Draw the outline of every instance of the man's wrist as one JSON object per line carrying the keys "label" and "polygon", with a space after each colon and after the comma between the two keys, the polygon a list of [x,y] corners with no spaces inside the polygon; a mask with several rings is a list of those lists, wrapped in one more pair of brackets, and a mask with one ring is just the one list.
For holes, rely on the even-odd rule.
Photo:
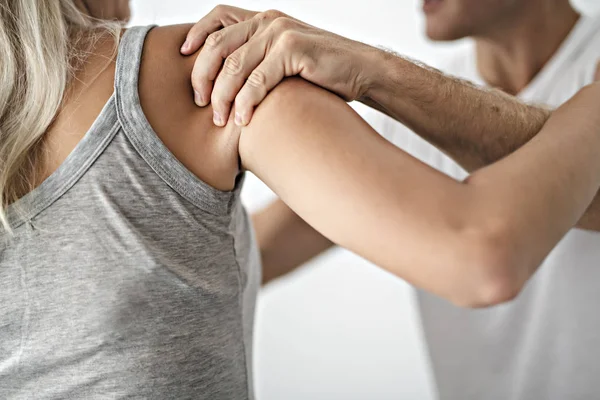
{"label": "man's wrist", "polygon": [[410,67],[416,67],[413,63],[390,50],[371,47],[369,51],[364,52],[362,56],[363,61],[364,89],[360,96],[357,100],[369,106],[384,112],[393,117],[397,117],[389,114],[395,106],[391,103],[397,103],[403,98],[402,94],[406,91],[407,87],[406,83],[410,76]]}
{"label": "man's wrist", "polygon": [[366,46],[360,53],[360,67],[361,75],[360,79],[361,85],[360,91],[356,100],[364,103],[368,103],[370,99],[374,96],[382,85],[381,80],[383,79],[382,75],[385,71],[385,68],[380,68],[382,50],[371,46]]}

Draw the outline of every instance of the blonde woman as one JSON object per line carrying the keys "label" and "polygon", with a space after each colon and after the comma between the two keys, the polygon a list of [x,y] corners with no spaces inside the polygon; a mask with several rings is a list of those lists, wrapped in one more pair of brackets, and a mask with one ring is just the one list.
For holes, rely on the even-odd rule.
{"label": "blonde woman", "polygon": [[[507,158],[473,174],[467,182],[457,182],[429,168],[382,139],[338,97],[300,80],[286,81],[271,92],[244,129],[231,122],[222,127],[213,125],[213,109],[195,107],[190,79],[194,58],[184,58],[178,53],[190,27],[134,28],[123,33],[115,19],[128,17],[127,1],[86,2],[71,0],[0,0],[0,184],[3,229],[0,262],[0,397],[4,399],[124,398],[181,399],[253,399],[251,361],[253,310],[260,277],[258,252],[239,195],[246,168],[269,184],[293,210],[333,242],[349,248],[409,282],[465,306],[485,306],[513,299],[555,244],[576,223],[600,187],[600,114],[597,108],[600,88],[592,85],[555,113],[533,141]],[[489,124],[499,130],[523,120],[522,130],[532,128],[522,117],[547,113],[463,85],[464,90],[486,101],[503,104],[505,114],[491,113]],[[549,165],[560,164],[559,172],[548,173]]]}

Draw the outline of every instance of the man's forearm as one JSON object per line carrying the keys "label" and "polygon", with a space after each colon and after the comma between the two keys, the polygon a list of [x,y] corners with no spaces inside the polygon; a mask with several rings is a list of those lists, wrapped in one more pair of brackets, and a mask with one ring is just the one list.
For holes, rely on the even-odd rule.
{"label": "man's forearm", "polygon": [[291,272],[333,246],[332,242],[314,229],[298,216],[281,200],[277,200],[265,209],[253,215],[252,218],[261,255],[263,267],[263,285]]}
{"label": "man's forearm", "polygon": [[499,160],[519,148],[538,133],[550,116],[550,110],[524,104],[517,99],[497,90],[488,90],[480,88],[460,79],[448,76],[432,68],[426,67],[389,53],[380,51],[373,57],[378,57],[379,61],[373,63],[380,71],[362,101],[401,122],[428,141],[449,155],[468,171],[472,171]]}
{"label": "man's forearm", "polygon": [[[376,69],[371,87],[361,101],[399,121],[452,158],[469,172],[473,171],[497,161],[521,147],[538,133],[551,115],[551,110],[522,103],[517,99],[497,90],[480,88],[460,79],[448,76],[434,69],[414,63],[401,57],[382,51],[372,53],[372,64]],[[579,223],[578,227],[600,231],[600,199],[596,198]]]}

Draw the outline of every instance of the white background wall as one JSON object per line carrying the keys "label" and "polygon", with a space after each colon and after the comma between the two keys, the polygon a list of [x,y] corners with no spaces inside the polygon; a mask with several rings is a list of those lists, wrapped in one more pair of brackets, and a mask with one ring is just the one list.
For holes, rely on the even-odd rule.
{"label": "white background wall", "polygon": [[[407,285],[346,251],[334,250],[291,276],[266,288],[261,295],[257,314],[255,359],[258,400],[429,400],[435,397],[411,292]],[[360,2],[336,0],[230,0],[230,4],[254,10],[278,9],[312,24],[367,43],[385,46],[435,65],[454,50],[458,44],[434,45],[423,39],[419,0],[373,0]],[[196,0],[134,0],[134,24],[195,22],[219,2]],[[267,203],[273,196],[259,181],[250,179],[243,198],[251,211]],[[600,9],[597,0],[578,0],[577,5],[586,10]]]}

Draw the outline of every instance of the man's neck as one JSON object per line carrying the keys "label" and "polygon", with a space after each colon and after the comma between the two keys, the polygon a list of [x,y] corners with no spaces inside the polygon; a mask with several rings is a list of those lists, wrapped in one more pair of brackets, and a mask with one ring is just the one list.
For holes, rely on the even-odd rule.
{"label": "man's neck", "polygon": [[578,21],[579,15],[567,2],[549,1],[532,1],[528,7],[503,25],[502,21],[487,34],[475,37],[478,70],[481,76],[488,85],[501,89],[508,93],[515,95],[519,93],[530,83],[557,51]]}

